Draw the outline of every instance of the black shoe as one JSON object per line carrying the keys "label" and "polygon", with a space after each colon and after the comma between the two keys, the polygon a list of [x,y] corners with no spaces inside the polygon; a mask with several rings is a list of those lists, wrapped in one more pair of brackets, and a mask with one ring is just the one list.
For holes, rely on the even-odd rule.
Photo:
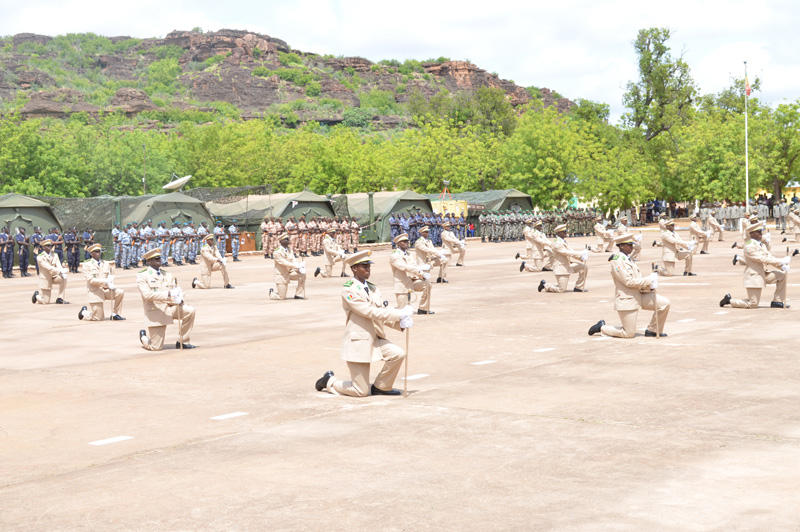
{"label": "black shoe", "polygon": [[520,254],[521,253],[517,252],[514,258],[515,258],[515,260],[520,258]]}
{"label": "black shoe", "polygon": [[718,306],[723,307],[731,303],[731,295],[730,293],[726,293],[722,299],[720,301]]}
{"label": "black shoe", "polygon": [[590,336],[600,332],[602,327],[602,326],[606,325],[604,320],[600,320],[589,328],[588,333]]}
{"label": "black shoe", "polygon": [[793,253],[792,252],[792,257],[796,256],[796,255],[800,254],[800,249],[795,249]]}
{"label": "black shoe", "polygon": [[387,390],[389,391],[379,389],[372,385],[371,388],[371,395],[382,395],[397,396],[402,395],[402,391],[395,389]]}
{"label": "black shoe", "polygon": [[[192,349],[196,348],[196,346],[192,344],[187,343],[183,343],[182,345],[182,349]],[[180,341],[176,341],[175,346],[176,350],[181,348],[181,343]]]}
{"label": "black shoe", "polygon": [[417,314],[422,315],[432,315],[436,313],[433,311],[418,309]]}
{"label": "black shoe", "polygon": [[70,303],[66,301],[61,298],[57,298],[55,302],[57,304],[68,304]]}
{"label": "black shoe", "polygon": [[691,272],[685,272],[687,271],[683,272],[683,276],[695,276],[698,275]]}
{"label": "black shoe", "polygon": [[314,277],[317,277],[321,272],[321,268],[319,267],[315,268]]}
{"label": "black shoe", "polygon": [[348,278],[351,277],[347,274],[343,272],[340,275],[340,277]]}
{"label": "black shoe", "polygon": [[316,391],[322,391],[326,388],[329,381],[334,375],[334,373],[331,369],[323,374],[323,376],[316,381],[315,386]]}
{"label": "black shoe", "polygon": [[196,284],[198,279],[195,276],[192,281],[191,286],[193,289],[196,288]]}
{"label": "black shoe", "polygon": [[738,260],[738,254],[736,254],[733,256],[732,263],[734,266],[737,264]]}
{"label": "black shoe", "polygon": [[465,265],[457,263],[455,266],[458,267],[462,267]]}
{"label": "black shoe", "polygon": [[[656,332],[651,331],[649,330],[645,330],[644,336],[649,337],[655,337],[657,336]],[[668,335],[665,333],[661,333],[660,335],[661,337],[665,337]]]}
{"label": "black shoe", "polygon": [[787,239],[785,236],[782,240],[782,242],[786,242],[787,240]]}
{"label": "black shoe", "polygon": [[79,321],[80,320],[82,320],[85,314],[88,310],[87,306],[82,306],[78,314]]}
{"label": "black shoe", "polygon": [[700,251],[700,254],[708,254],[708,252],[704,251]]}
{"label": "black shoe", "polygon": [[541,280],[537,288],[538,292],[542,292],[544,290],[546,282],[544,281],[546,280]]}
{"label": "black shoe", "polygon": [[652,246],[650,247],[655,247],[656,245],[656,241],[655,239],[652,243]]}
{"label": "black shoe", "polygon": [[230,284],[225,285],[224,288],[227,289],[234,289],[235,287],[229,283]]}
{"label": "black shoe", "polygon": [[306,298],[299,296],[295,295],[294,298],[294,299],[303,300]]}
{"label": "black shoe", "polygon": [[237,258],[235,258],[234,257],[233,262],[241,262],[241,260]]}
{"label": "black shoe", "polygon": [[143,329],[139,331],[139,338],[142,345],[149,345],[150,340],[149,339],[147,335],[146,330]]}
{"label": "black shoe", "polygon": [[272,289],[271,287],[268,292],[268,298],[272,299],[271,298],[271,296],[274,291],[273,287]]}
{"label": "black shoe", "polygon": [[39,295],[39,291],[37,289],[33,294],[31,300],[33,304],[36,304],[38,293]]}
{"label": "black shoe", "polygon": [[573,292],[585,292],[588,291],[584,289],[580,289],[576,287],[576,288],[573,289]]}
{"label": "black shoe", "polygon": [[522,272],[524,270],[526,263],[525,261],[522,261],[521,266],[520,264],[519,271]]}
{"label": "black shoe", "polygon": [[264,257],[265,260],[268,259],[268,253],[267,255],[265,252]]}
{"label": "black shoe", "polygon": [[436,281],[436,283],[442,283],[442,278],[440,277],[438,277]]}
{"label": "black shoe", "polygon": [[733,249],[737,247],[737,242],[736,244],[735,240],[731,247],[731,249]]}
{"label": "black shoe", "polygon": [[770,305],[770,308],[785,308],[785,306],[783,302],[772,301]]}
{"label": "black shoe", "polygon": [[125,270],[129,270],[130,268],[129,266],[125,266],[124,268]]}
{"label": "black shoe", "polygon": [[548,271],[554,271],[550,268],[544,267],[542,269],[543,272]]}
{"label": "black shoe", "polygon": [[117,314],[112,314],[111,318],[109,318],[113,321],[124,321],[125,319],[125,318]]}

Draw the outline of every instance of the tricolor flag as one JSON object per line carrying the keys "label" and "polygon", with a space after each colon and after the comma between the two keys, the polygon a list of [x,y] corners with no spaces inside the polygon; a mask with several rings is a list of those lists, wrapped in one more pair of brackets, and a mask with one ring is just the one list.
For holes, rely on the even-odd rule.
{"label": "tricolor flag", "polygon": [[745,79],[745,92],[748,97],[751,93],[751,88],[746,74]]}

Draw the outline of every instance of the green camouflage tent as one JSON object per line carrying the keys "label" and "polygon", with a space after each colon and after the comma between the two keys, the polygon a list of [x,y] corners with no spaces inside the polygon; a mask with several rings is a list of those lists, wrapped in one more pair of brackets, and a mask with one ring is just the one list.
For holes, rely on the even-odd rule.
{"label": "green camouflage tent", "polygon": [[62,228],[49,204],[31,197],[12,193],[0,196],[0,226],[8,228],[10,236],[15,237],[18,228],[24,228],[26,236],[31,236],[34,226],[39,226],[45,235],[50,227]]}
{"label": "green camouflage tent", "polygon": [[345,195],[350,216],[356,217],[360,225],[365,228],[363,234],[369,234],[369,229],[374,229],[375,233],[368,241],[377,241],[382,242],[389,241],[392,236],[388,219],[392,213],[402,213],[433,212],[430,200],[425,196],[412,191],[385,191],[373,193],[373,205],[375,220],[373,228],[367,227],[369,223],[369,193],[354,193]]}
{"label": "green camouflage tent", "polygon": [[246,224],[252,227],[260,225],[265,217],[278,217],[283,218],[304,216],[309,217],[321,216],[326,217],[334,216],[331,202],[327,198],[308,191],[294,193],[285,193],[266,195],[252,195],[219,200],[206,203],[208,208],[215,217],[223,219],[226,223],[234,219],[242,225]]}

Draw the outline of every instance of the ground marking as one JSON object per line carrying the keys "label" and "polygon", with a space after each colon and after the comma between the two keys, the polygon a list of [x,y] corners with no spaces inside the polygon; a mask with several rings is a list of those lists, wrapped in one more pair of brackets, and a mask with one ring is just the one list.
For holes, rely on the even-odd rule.
{"label": "ground marking", "polygon": [[533,352],[538,353],[546,352],[555,350],[555,348],[553,347],[548,347],[546,348],[542,348],[534,349]]}
{"label": "ground marking", "polygon": [[475,366],[486,365],[491,364],[496,362],[496,360],[484,360],[480,361],[472,362],[470,364]]}
{"label": "ground marking", "polygon": [[244,416],[248,415],[248,413],[246,412],[236,411],[238,412],[234,412],[220,415],[212,417],[209,419],[216,420],[224,420],[232,418]]}
{"label": "ground marking", "polygon": [[415,374],[410,376],[406,379],[405,380],[409,381],[416,380],[428,377],[430,376],[429,374],[421,373],[419,374]]}
{"label": "ground marking", "polygon": [[100,446],[119,442],[129,440],[134,438],[131,436],[121,435],[123,436],[118,436],[100,440],[89,442],[89,445]]}
{"label": "ground marking", "polygon": [[663,286],[709,286],[712,284],[710,283],[695,283],[673,282],[666,282],[662,281],[659,283]]}
{"label": "ground marking", "polygon": [[608,303],[608,300],[600,300],[599,303]]}
{"label": "ground marking", "polygon": [[695,321],[695,319],[693,318],[685,318],[687,319],[682,319],[677,321],[677,323],[687,323]]}
{"label": "ground marking", "polygon": [[724,315],[728,313],[728,311],[719,311],[714,313],[716,315]]}

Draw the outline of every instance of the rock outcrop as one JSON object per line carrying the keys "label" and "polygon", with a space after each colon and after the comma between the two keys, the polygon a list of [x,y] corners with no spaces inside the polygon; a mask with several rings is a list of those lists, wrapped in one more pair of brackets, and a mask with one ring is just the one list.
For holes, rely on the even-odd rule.
{"label": "rock outcrop", "polygon": [[30,99],[25,105],[21,111],[22,116],[27,118],[50,117],[65,118],[74,113],[85,112],[92,114],[99,112],[100,108],[94,105],[86,103],[83,99],[83,95],[78,90],[62,88],[51,91],[39,91],[32,94]]}

